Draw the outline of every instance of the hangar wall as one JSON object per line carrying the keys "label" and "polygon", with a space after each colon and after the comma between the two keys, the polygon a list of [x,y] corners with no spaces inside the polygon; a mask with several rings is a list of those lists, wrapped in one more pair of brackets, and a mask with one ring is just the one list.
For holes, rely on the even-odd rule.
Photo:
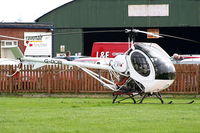
{"label": "hangar wall", "polygon": [[[111,29],[120,28],[134,27],[145,28],[158,28],[169,27],[173,28],[182,27],[200,27],[200,18],[199,14],[200,10],[200,1],[196,0],[75,0],[51,11],[38,18],[35,22],[44,23],[52,23],[56,28],[54,33],[63,31],[61,30],[71,31],[81,31],[84,29],[89,29],[113,28]],[[65,46],[73,52],[85,51],[84,49],[84,45],[89,45],[84,43],[84,34],[74,34],[72,35],[68,35],[56,37],[55,42],[57,53],[59,49],[59,44],[63,43],[70,46]],[[135,11],[140,11],[140,9],[147,10],[147,12],[160,12],[161,14],[156,16],[149,14],[145,14],[145,12],[141,15],[133,15]],[[152,9],[149,5],[158,5],[158,8],[153,7]],[[135,4],[135,8],[131,7]],[[163,15],[162,12],[167,13]],[[161,6],[164,5],[164,8]],[[140,6],[143,5],[143,7]]]}
{"label": "hangar wall", "polygon": [[[200,19],[199,15],[200,9],[200,1],[196,0],[75,0],[62,6],[42,16],[35,21],[40,22],[44,22],[53,23],[57,27],[79,28],[104,27],[133,27],[131,26],[138,27],[157,27],[192,26],[200,26]],[[158,5],[161,4],[169,5],[169,16],[132,16],[128,15],[128,5],[150,5],[154,4]],[[158,12],[162,10],[157,9]]]}
{"label": "hangar wall", "polygon": [[[55,44],[54,42],[55,46],[54,49],[54,53],[62,53],[60,49],[61,49],[60,46],[63,45],[65,46],[65,51],[71,50],[70,51],[74,54],[80,52],[84,51],[83,50],[83,42],[82,29],[78,29],[64,28],[59,28],[54,30],[55,37],[54,38]],[[70,34],[67,33],[71,32],[70,33]]]}

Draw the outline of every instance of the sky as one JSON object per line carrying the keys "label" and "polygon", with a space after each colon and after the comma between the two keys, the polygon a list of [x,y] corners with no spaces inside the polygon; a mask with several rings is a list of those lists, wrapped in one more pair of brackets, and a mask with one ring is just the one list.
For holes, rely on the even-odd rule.
{"label": "sky", "polygon": [[71,1],[73,0],[3,0],[1,1],[0,14],[0,22],[34,22],[34,20],[35,20],[46,13],[62,5]]}

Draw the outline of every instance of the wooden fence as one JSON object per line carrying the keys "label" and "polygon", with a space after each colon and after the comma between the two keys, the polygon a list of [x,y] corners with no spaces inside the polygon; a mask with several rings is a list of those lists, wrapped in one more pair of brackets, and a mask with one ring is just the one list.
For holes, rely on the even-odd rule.
{"label": "wooden fence", "polygon": [[194,64],[188,64],[190,65],[182,64],[177,64],[176,66],[175,64],[176,72],[176,79],[172,85],[167,89],[164,91],[163,92],[163,93],[186,94],[200,94],[200,65]]}
{"label": "wooden fence", "polygon": [[[36,92],[55,93],[106,93],[111,92],[110,90],[105,88],[95,79],[90,76],[86,73],[76,67],[71,67],[62,65],[62,66],[49,65],[35,70],[32,70],[31,66],[23,66],[23,68],[17,75],[13,77],[8,77],[16,71],[16,66],[0,66],[0,92],[18,93],[19,92],[31,92],[38,93]],[[200,65],[175,65],[177,73],[176,75],[176,79],[172,86],[167,89],[162,92],[164,93],[188,94],[200,94]],[[101,71],[101,75],[109,79],[109,73],[105,71]]]}

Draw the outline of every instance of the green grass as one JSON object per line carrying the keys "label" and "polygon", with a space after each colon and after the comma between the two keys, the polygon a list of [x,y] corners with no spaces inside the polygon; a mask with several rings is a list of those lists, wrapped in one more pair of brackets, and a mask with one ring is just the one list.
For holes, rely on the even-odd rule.
{"label": "green grass", "polygon": [[[164,104],[125,104],[127,103],[113,104],[111,103],[111,99],[105,98],[34,98],[12,97],[0,97],[0,133],[134,133],[132,132],[139,133],[200,133],[200,99],[194,99],[196,100],[194,104],[170,104],[172,105]],[[186,102],[192,99],[185,99],[181,98],[177,99],[165,99],[163,100],[168,101],[173,100],[176,102]],[[160,103],[157,99],[152,98],[148,98],[143,102],[154,103]]]}

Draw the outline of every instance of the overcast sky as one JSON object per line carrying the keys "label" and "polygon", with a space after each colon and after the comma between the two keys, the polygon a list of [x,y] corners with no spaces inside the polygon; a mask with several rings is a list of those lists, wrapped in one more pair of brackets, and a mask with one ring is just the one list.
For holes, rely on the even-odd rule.
{"label": "overcast sky", "polygon": [[0,15],[0,22],[32,22],[44,14],[66,3],[73,0],[1,0]]}

